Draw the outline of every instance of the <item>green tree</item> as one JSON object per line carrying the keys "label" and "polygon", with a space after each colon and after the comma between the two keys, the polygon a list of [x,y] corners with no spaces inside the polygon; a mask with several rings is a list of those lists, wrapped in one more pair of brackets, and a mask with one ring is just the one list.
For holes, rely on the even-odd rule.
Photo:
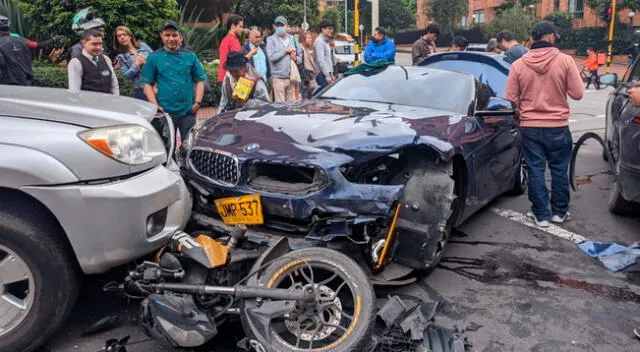
{"label": "green tree", "polygon": [[[601,14],[604,9],[604,5],[612,0],[586,0],[585,3],[593,11],[597,14]],[[631,9],[635,11],[640,10],[640,0],[619,0],[617,3],[618,10],[622,9],[627,8]]]}
{"label": "green tree", "polygon": [[0,0],[0,15],[6,16],[10,20],[11,26],[11,31],[15,32],[23,36],[27,34],[29,27],[29,22],[24,20],[22,13],[16,3],[11,0]]}
{"label": "green tree", "polygon": [[[290,26],[298,26],[302,24],[304,19],[304,9],[302,0],[293,1],[289,0],[234,0],[232,8],[233,12],[242,15],[245,19],[245,25],[256,26],[264,28],[271,28],[276,17],[283,16],[288,20]],[[313,28],[319,21],[317,0],[307,0],[307,20]]]}
{"label": "green tree", "polygon": [[469,1],[465,0],[430,0],[427,9],[427,16],[436,20],[446,32],[453,32],[462,16],[466,16],[468,12]]}
{"label": "green tree", "polygon": [[322,20],[328,20],[332,22],[334,26],[336,32],[344,32],[344,6],[338,6],[336,7],[330,7],[326,8],[324,12],[320,15]]}
{"label": "green tree", "polygon": [[75,34],[71,29],[72,19],[76,12],[87,7],[93,7],[96,16],[104,19],[107,24],[107,42],[110,43],[115,27],[125,25],[131,28],[138,39],[157,44],[158,34],[158,29],[166,18],[177,20],[179,16],[178,6],[176,0],[81,0],[67,1],[45,0],[13,0],[18,2],[23,12],[24,17],[29,19],[31,31],[27,34],[32,38],[40,40],[56,34],[65,35],[69,38],[77,38]]}
{"label": "green tree", "polygon": [[379,13],[383,16],[380,16],[380,25],[393,32],[403,29],[415,27],[415,17],[413,13],[408,10],[402,0],[385,0],[380,2]]}
{"label": "green tree", "polygon": [[530,33],[537,20],[532,12],[519,7],[514,7],[503,11],[499,14],[496,17],[492,22],[480,26],[484,32],[489,37],[495,37],[497,33],[503,30],[509,30],[513,32],[516,38],[520,41],[525,41],[530,38]]}
{"label": "green tree", "polygon": [[497,13],[499,14],[500,12],[514,8],[527,8],[532,5],[536,5],[538,1],[539,0],[505,0],[497,9]]}
{"label": "green tree", "polygon": [[415,14],[417,11],[417,0],[402,0],[406,9],[412,14]]}

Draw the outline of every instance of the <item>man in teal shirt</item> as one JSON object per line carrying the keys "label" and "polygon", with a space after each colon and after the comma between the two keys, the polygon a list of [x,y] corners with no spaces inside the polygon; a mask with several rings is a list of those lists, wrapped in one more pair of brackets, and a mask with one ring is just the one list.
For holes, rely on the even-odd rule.
{"label": "man in teal shirt", "polygon": [[[179,29],[177,22],[168,20],[160,30],[160,34],[164,47],[149,55],[141,76],[141,82],[144,86],[145,94],[149,102],[156,104],[160,110],[170,114],[175,125],[179,128],[182,139],[186,139],[188,132],[196,124],[196,113],[200,109],[204,93],[204,81],[208,78],[205,71],[195,54],[182,48]],[[154,88],[154,84],[157,84],[157,96]]]}

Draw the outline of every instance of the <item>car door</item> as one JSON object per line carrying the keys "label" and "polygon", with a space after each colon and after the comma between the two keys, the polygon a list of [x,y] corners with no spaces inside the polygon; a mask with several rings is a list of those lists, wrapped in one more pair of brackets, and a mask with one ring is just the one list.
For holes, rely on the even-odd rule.
{"label": "car door", "polygon": [[[479,176],[478,181],[479,199],[484,205],[506,190],[511,189],[513,176],[518,169],[521,156],[520,137],[514,115],[504,116],[497,115],[476,116],[478,123],[483,129],[485,137],[483,147],[478,149],[475,156]],[[486,84],[478,83],[476,89],[476,111],[486,111],[497,107],[489,107],[489,99],[495,95]]]}
{"label": "car door", "polygon": [[[617,161],[618,157],[620,144],[619,138],[620,132],[618,127],[623,109],[628,104],[628,98],[627,89],[624,85],[620,85],[611,93],[607,102],[605,128],[605,141],[611,150],[613,156]],[[622,79],[623,82],[640,81],[640,60],[636,60],[628,69]]]}

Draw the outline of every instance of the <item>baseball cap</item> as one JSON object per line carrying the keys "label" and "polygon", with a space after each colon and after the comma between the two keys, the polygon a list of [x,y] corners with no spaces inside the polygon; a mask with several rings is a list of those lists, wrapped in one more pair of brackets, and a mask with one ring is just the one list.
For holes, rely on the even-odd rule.
{"label": "baseball cap", "polygon": [[278,23],[286,25],[288,25],[288,23],[285,17],[283,16],[279,16],[275,18],[274,24],[278,24]]}
{"label": "baseball cap", "polygon": [[180,29],[178,25],[175,21],[171,20],[166,20],[160,29],[160,33],[161,32],[168,29],[173,29],[179,31]]}
{"label": "baseball cap", "polygon": [[550,34],[554,34],[558,40],[560,36],[555,26],[552,22],[543,20],[538,22],[533,28],[531,34],[534,40],[538,40],[545,35]]}

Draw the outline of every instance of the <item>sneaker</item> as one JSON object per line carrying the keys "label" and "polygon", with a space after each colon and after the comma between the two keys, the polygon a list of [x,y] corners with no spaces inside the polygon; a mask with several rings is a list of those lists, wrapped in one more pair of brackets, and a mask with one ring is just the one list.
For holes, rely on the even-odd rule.
{"label": "sneaker", "polygon": [[565,223],[563,222],[571,220],[571,215],[568,211],[564,216],[557,215],[553,215],[552,219],[551,217],[551,222],[557,223],[560,224]]}
{"label": "sneaker", "polygon": [[640,328],[636,328],[635,330],[634,328],[634,333],[639,339],[640,337]]}
{"label": "sneaker", "polygon": [[526,220],[535,224],[540,227],[546,228],[550,226],[550,225],[549,221],[545,220],[538,220],[536,216],[532,213],[530,212],[526,214],[525,218]]}

